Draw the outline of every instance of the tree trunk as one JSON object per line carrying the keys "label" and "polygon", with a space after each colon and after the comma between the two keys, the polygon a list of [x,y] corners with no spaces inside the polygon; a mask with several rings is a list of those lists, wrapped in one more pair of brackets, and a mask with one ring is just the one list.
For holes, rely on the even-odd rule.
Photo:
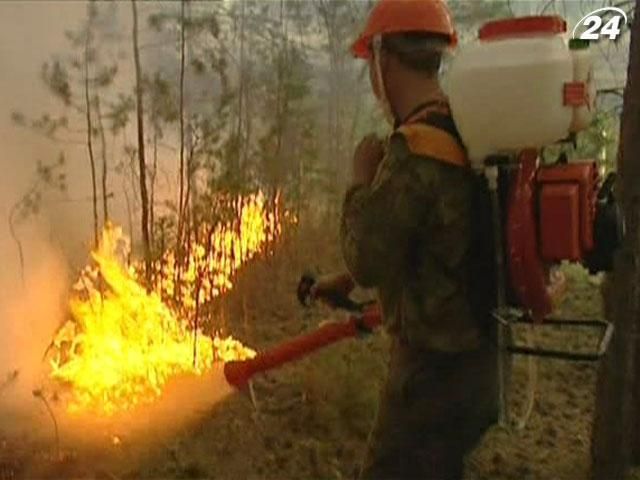
{"label": "tree trunk", "polygon": [[328,97],[328,124],[327,128],[328,136],[328,154],[332,162],[332,184],[336,189],[334,193],[341,192],[344,180],[340,174],[345,163],[341,157],[342,149],[340,138],[340,126],[341,122],[340,113],[340,87],[341,83],[340,74],[340,56],[344,47],[337,40],[337,30],[336,26],[339,4],[334,4],[329,0],[317,0],[317,8],[326,30],[329,62]]}
{"label": "tree trunk", "polygon": [[181,0],[181,18],[180,65],[179,92],[179,141],[180,145],[179,160],[179,199],[178,222],[177,243],[178,261],[180,261],[180,254],[184,227],[185,203],[185,168],[184,155],[185,145],[184,122],[184,88],[185,66],[185,0]]}
{"label": "tree trunk", "polygon": [[[246,60],[245,37],[246,9],[246,4],[245,0],[240,0],[241,4],[240,31],[240,51],[238,89],[238,107],[235,140],[237,147],[237,153],[231,157],[230,173],[230,177],[236,188],[242,181],[242,168],[246,166],[246,162],[248,154],[248,145],[246,142],[246,135],[243,136],[243,127],[245,124],[244,117],[248,120],[249,115],[243,114],[247,108],[245,96],[246,94]],[[244,165],[241,165],[241,157]],[[242,158],[240,153],[242,149]]]}
{"label": "tree trunk", "polygon": [[158,139],[159,135],[157,126],[154,127],[153,142],[153,168],[150,177],[150,200],[149,204],[150,216],[150,241],[152,245],[155,245],[155,190],[157,178],[158,162]]}
{"label": "tree trunk", "polygon": [[[192,124],[188,122],[186,138],[188,144],[186,162],[186,187],[184,205],[184,215],[183,225],[185,239],[190,239],[192,230],[195,228],[193,224],[196,220],[192,209],[195,202],[194,200],[196,192],[193,190],[195,169],[194,161],[195,155],[195,150],[197,146],[197,140],[192,129]],[[189,258],[191,254],[191,241],[186,241],[185,258]]]}
{"label": "tree trunk", "polygon": [[123,191],[125,199],[125,203],[127,212],[128,228],[129,232],[131,232],[131,243],[134,244],[135,242],[134,234],[133,219],[133,214],[130,200],[125,181],[123,183]]}
{"label": "tree trunk", "polygon": [[102,170],[101,175],[102,194],[103,212],[103,222],[105,223],[109,220],[108,205],[108,195],[107,178],[108,174],[107,165],[107,150],[104,127],[101,115],[99,95],[95,97],[96,115],[98,123],[98,129],[100,137],[101,145]]}
{"label": "tree trunk", "polygon": [[593,458],[592,476],[596,480],[610,480],[623,479],[631,459],[632,443],[637,443],[637,417],[634,406],[633,388],[639,389],[638,382],[634,382],[637,354],[640,350],[636,348],[637,325],[640,315],[640,22],[634,21],[631,33],[630,56],[621,128],[621,139],[618,162],[620,178],[619,198],[626,220],[626,233],[622,247],[616,257],[614,272],[605,284],[605,307],[608,318],[615,324],[616,331],[610,349],[601,366],[597,386],[592,448]]}
{"label": "tree trunk", "polygon": [[[631,452],[631,463],[635,466],[640,465],[640,409],[637,402],[640,398],[640,348],[637,343],[638,327],[640,320],[640,245],[640,21],[635,20],[631,30],[630,59],[627,89],[625,93],[625,118],[622,125],[622,136],[623,148],[629,153],[623,155],[620,171],[624,179],[625,203],[623,204],[626,221],[628,250],[634,253],[629,264],[630,273],[627,279],[629,296],[628,300],[632,307],[627,313],[632,324],[632,338],[636,339],[635,350],[635,372],[632,399],[633,417],[632,430],[633,434]],[[636,0],[634,20],[640,10],[640,0]]]}
{"label": "tree trunk", "polygon": [[[189,106],[189,97],[187,97],[186,105],[184,115],[187,119],[184,136],[185,150],[187,154],[185,164],[186,191],[184,197],[183,212],[184,238],[191,238],[191,232],[195,221],[193,209],[197,192],[195,189],[194,176],[196,172],[195,157],[199,141],[197,128],[191,118]],[[189,42],[185,41],[186,58],[190,59],[194,57],[192,52],[193,42]],[[188,26],[192,17],[192,4],[187,2],[186,9],[186,14],[185,18]],[[191,253],[189,245],[187,249],[188,254],[187,259]]]}
{"label": "tree trunk", "polygon": [[89,74],[89,53],[92,30],[92,17],[90,13],[86,32],[84,56],[84,87],[85,105],[87,136],[87,145],[89,157],[91,174],[92,188],[93,225],[94,229],[94,247],[98,248],[99,236],[98,226],[99,222],[98,218],[97,191],[96,172],[92,138],[93,132],[90,97]]}
{"label": "tree trunk", "polygon": [[285,129],[287,100],[284,84],[284,80],[286,60],[286,34],[284,16],[284,1],[280,0],[280,15],[279,20],[281,31],[279,40],[274,33],[273,40],[273,54],[276,61],[276,107],[275,117],[276,127],[275,150],[273,154],[273,161],[271,164],[271,171],[268,172],[268,177],[273,190],[286,175],[285,168],[283,164],[282,154],[283,138]]}
{"label": "tree trunk", "polygon": [[25,270],[24,253],[22,243],[19,238],[15,229],[15,216],[20,202],[17,202],[12,208],[9,214],[8,221],[9,228],[10,234],[12,238],[16,244],[18,250],[19,258],[20,271],[21,281],[22,288],[25,288]]}
{"label": "tree trunk", "polygon": [[135,68],[136,90],[137,124],[138,160],[140,191],[142,213],[141,224],[142,236],[145,264],[145,273],[146,285],[149,290],[151,284],[151,263],[149,233],[149,218],[148,197],[146,179],[146,167],[144,147],[144,127],[143,94],[142,89],[138,39],[138,22],[136,0],[131,0],[133,17],[133,44]]}

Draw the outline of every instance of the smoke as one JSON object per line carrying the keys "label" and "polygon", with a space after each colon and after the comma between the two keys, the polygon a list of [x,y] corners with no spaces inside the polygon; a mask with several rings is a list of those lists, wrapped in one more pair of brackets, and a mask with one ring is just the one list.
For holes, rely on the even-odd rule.
{"label": "smoke", "polygon": [[67,302],[72,276],[59,254],[44,242],[31,239],[24,247],[34,257],[28,264],[24,286],[18,281],[15,269],[0,277],[0,406],[0,437],[25,437],[58,446],[62,451],[73,451],[85,458],[114,469],[122,459],[125,468],[124,454],[138,458],[158,447],[171,442],[176,435],[199,422],[204,417],[211,414],[212,407],[234,391],[226,382],[220,363],[200,376],[193,374],[172,378],[166,386],[160,399],[131,411],[103,417],[68,413],[64,402],[58,399],[58,393],[62,387],[49,379],[49,366],[44,355],[57,329],[68,317]]}
{"label": "smoke", "polygon": [[[53,445],[57,435],[62,451],[74,451],[86,458],[113,466],[126,450],[128,455],[144,453],[171,441],[176,434],[200,421],[203,417],[210,414],[213,406],[233,391],[224,378],[221,363],[199,377],[193,374],[174,378],[167,384],[161,398],[149,405],[109,417],[101,417],[67,413],[65,403],[57,398],[62,386],[49,380],[50,368],[45,354],[56,331],[69,317],[68,304],[71,282],[75,280],[77,272],[69,268],[66,257],[51,245],[49,236],[42,233],[50,231],[44,218],[40,218],[39,225],[27,224],[21,226],[19,233],[25,254],[25,279],[22,285],[16,245],[8,235],[0,236],[5,269],[0,270],[0,437],[27,437],[44,445]],[[77,255],[87,256],[87,250],[85,246]]]}
{"label": "smoke", "polygon": [[[37,115],[53,106],[40,81],[39,70],[43,62],[64,43],[63,33],[66,24],[78,17],[79,9],[59,5],[3,2],[0,6],[0,55],[5,73],[0,76],[0,166],[5,174],[0,177],[0,427],[3,432],[16,429],[28,431],[46,421],[46,412],[31,392],[40,385],[46,365],[41,359],[56,327],[64,317],[68,272],[60,254],[51,245],[49,239],[52,224],[67,224],[60,218],[53,217],[49,222],[44,216],[16,225],[16,232],[24,250],[25,260],[25,281],[22,285],[17,246],[8,229],[8,218],[12,207],[26,192],[32,180],[37,159],[47,162],[56,157],[58,150],[48,142],[12,125],[10,118],[12,112],[18,110]],[[70,215],[65,218],[83,218]]]}
{"label": "smoke", "polygon": [[4,430],[23,429],[33,430],[41,421],[43,412],[42,407],[33,395],[33,391],[40,387],[46,375],[47,367],[43,357],[53,333],[64,317],[67,286],[67,274],[65,266],[58,255],[43,242],[33,241],[26,245],[28,251],[37,255],[38,259],[34,266],[26,270],[24,286],[20,281],[16,281],[15,269],[4,270],[5,275],[0,278],[0,343],[0,424]]}
{"label": "smoke", "polygon": [[151,404],[138,407],[132,411],[118,413],[112,416],[98,417],[80,414],[66,414],[61,407],[55,412],[66,441],[78,446],[80,442],[91,447],[117,444],[126,446],[129,450],[142,442],[146,448],[151,444],[162,443],[173,437],[181,431],[194,425],[211,413],[213,406],[235,391],[225,380],[222,364],[216,364],[213,368],[201,375],[187,374],[172,378],[165,387],[162,396]]}
{"label": "smoke", "polygon": [[[119,477],[135,470],[136,466],[150,462],[160,452],[171,451],[178,437],[194,428],[209,416],[216,413],[213,406],[234,392],[225,380],[220,363],[205,374],[198,376],[191,374],[173,378],[166,386],[161,398],[149,405],[138,408],[134,411],[121,413],[111,417],[96,417],[66,414],[61,407],[54,410],[60,432],[61,452],[71,451],[86,463],[91,465],[91,472],[109,472]],[[49,426],[49,439],[54,436]]]}

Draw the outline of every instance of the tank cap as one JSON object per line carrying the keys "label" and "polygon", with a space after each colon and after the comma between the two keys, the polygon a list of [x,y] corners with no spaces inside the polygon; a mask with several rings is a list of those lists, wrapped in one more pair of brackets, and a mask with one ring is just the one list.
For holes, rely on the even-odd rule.
{"label": "tank cap", "polygon": [[578,50],[585,49],[589,48],[590,44],[590,40],[578,39],[570,39],[569,42],[569,49],[574,50]]}
{"label": "tank cap", "polygon": [[567,28],[566,20],[559,16],[527,16],[489,22],[482,26],[479,31],[479,40],[494,40],[540,34],[558,34],[565,33]]}

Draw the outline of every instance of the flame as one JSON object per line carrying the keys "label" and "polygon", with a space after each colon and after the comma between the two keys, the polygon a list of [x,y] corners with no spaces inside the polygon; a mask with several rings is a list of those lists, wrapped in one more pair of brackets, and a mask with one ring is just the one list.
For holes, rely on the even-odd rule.
{"label": "flame", "polygon": [[214,226],[203,224],[191,232],[183,256],[182,263],[176,257],[177,253],[172,250],[166,252],[160,260],[154,263],[156,292],[166,299],[174,299],[185,316],[192,316],[197,304],[204,304],[232,289],[234,276],[241,266],[259,254],[267,251],[270,245],[281,235],[283,220],[294,222],[293,216],[286,210],[282,216],[279,210],[279,195],[276,196],[271,206],[262,192],[236,198],[222,197],[218,199],[220,210],[231,210],[233,214],[232,219],[218,223]]}
{"label": "flame", "polygon": [[[175,251],[168,251],[154,265],[154,281],[150,293],[141,284],[140,264],[126,267],[130,249],[128,239],[119,227],[106,225],[99,246],[92,254],[95,265],[84,267],[69,303],[72,320],[65,322],[52,341],[51,378],[69,387],[67,409],[71,412],[91,412],[109,415],[150,403],[161,396],[165,385],[175,375],[186,373],[200,375],[209,370],[214,363],[252,358],[256,353],[232,337],[208,336],[194,326],[197,308],[232,288],[234,275],[243,264],[268,248],[269,244],[280,235],[282,226],[277,208],[267,208],[264,195],[260,193],[230,200],[235,208],[235,219],[213,226],[203,225],[190,234],[185,262],[178,264]],[[177,308],[168,307],[170,298],[177,299]]]}

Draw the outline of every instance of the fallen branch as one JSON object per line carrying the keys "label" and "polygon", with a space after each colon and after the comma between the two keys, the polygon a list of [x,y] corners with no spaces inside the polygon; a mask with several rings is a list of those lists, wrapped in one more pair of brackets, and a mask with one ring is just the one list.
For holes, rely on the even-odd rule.
{"label": "fallen branch", "polygon": [[24,253],[22,243],[16,232],[15,227],[15,215],[20,205],[20,202],[17,202],[12,208],[11,212],[10,212],[8,221],[10,234],[12,238],[16,244],[18,250],[21,280],[21,284],[23,289],[25,288]]}
{"label": "fallen branch", "polygon": [[61,460],[60,447],[59,431],[57,421],[48,401],[44,395],[43,391],[40,389],[35,389],[32,393],[35,397],[40,399],[44,404],[49,414],[54,426],[55,435],[56,453],[56,460],[59,461]]}

